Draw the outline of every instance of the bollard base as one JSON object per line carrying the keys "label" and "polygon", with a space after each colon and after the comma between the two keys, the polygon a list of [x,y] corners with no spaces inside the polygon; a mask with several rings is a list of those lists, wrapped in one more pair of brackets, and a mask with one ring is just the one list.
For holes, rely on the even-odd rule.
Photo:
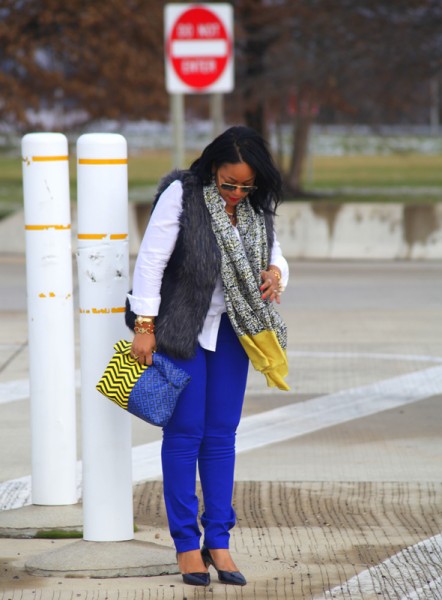
{"label": "bollard base", "polygon": [[154,576],[179,573],[174,550],[168,547],[147,542],[135,540],[119,542],[93,542],[81,540],[65,546],[63,548],[33,557],[26,562],[25,567],[28,573],[35,576],[60,577],[67,577],[72,578],[79,577],[102,578]]}
{"label": "bollard base", "polygon": [[81,503],[76,505],[48,506],[31,505],[15,509],[0,511],[0,537],[5,538],[59,538],[82,537],[83,522],[82,507]]}

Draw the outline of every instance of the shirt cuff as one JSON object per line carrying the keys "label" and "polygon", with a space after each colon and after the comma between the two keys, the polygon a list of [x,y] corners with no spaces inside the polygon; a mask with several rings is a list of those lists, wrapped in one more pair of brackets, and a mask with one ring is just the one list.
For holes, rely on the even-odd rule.
{"label": "shirt cuff", "polygon": [[281,272],[281,282],[284,287],[286,287],[289,279],[289,269],[288,264],[285,258],[282,255],[280,256],[273,257],[271,264],[279,268]]}
{"label": "shirt cuff", "polygon": [[153,317],[158,315],[161,298],[160,296],[152,298],[139,298],[134,296],[130,294],[127,294],[131,309],[136,315],[140,315],[151,316]]}

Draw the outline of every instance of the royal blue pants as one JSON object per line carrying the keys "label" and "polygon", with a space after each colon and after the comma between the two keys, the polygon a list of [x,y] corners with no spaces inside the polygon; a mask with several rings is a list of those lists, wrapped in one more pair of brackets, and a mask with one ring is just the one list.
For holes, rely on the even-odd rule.
{"label": "royal blue pants", "polygon": [[204,511],[201,516],[201,524],[204,530],[204,543],[209,549],[229,548],[229,530],[235,525],[235,514],[232,503],[235,456],[235,437],[240,418],[246,386],[248,367],[248,358],[235,333],[226,314],[222,318],[215,352],[205,350],[198,346],[195,357],[189,360],[172,360],[191,375],[191,381],[180,396],[173,416],[163,431],[162,460],[165,504],[171,533],[177,552],[184,552],[200,548],[201,532],[198,523],[198,500],[196,494],[196,471],[198,466],[204,502]]}

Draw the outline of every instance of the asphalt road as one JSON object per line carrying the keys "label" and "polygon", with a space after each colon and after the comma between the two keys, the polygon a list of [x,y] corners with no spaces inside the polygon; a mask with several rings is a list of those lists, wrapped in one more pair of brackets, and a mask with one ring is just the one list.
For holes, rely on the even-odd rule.
{"label": "asphalt road", "polygon": [[[232,551],[250,584],[240,590],[215,583],[206,591],[183,586],[178,575],[100,579],[31,576],[24,571],[26,561],[49,550],[66,548],[72,541],[0,539],[0,600],[35,598],[179,598],[271,598],[370,600],[374,598],[432,600],[442,599],[442,485],[442,402],[442,264],[438,262],[291,262],[291,279],[280,309],[289,326],[290,393],[265,389],[262,375],[250,373],[243,420],[239,430],[235,498],[238,522],[232,537]],[[0,255],[0,493],[5,519],[21,503],[14,494],[4,495],[9,482],[30,475],[28,359],[24,257]],[[159,464],[152,460],[149,467],[138,466],[134,483],[134,502],[138,541],[158,541],[171,547],[162,506]],[[138,456],[156,456],[161,432],[133,419],[133,444]],[[81,437],[79,432],[78,455],[81,460]]]}

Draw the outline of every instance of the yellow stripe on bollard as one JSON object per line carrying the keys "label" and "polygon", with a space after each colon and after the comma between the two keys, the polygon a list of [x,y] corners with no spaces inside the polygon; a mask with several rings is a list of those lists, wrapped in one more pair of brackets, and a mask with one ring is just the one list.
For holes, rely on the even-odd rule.
{"label": "yellow stripe on bollard", "polygon": [[79,165],[124,165],[128,164],[128,158],[114,159],[91,159],[81,158],[77,160]]}
{"label": "yellow stripe on bollard", "polygon": [[110,240],[123,240],[127,238],[129,234],[94,234],[90,233],[92,234],[79,234],[77,235],[78,239],[87,240],[101,240],[105,238],[109,235]]}
{"label": "yellow stripe on bollard", "polygon": [[91,240],[99,240],[103,239],[108,235],[104,233],[105,234],[78,234],[78,239]]}
{"label": "yellow stripe on bollard", "polygon": [[97,309],[99,308],[84,309],[80,308],[79,310],[80,314],[107,314],[124,313],[125,311],[125,307],[115,307],[111,308],[103,308]]}
{"label": "yellow stripe on bollard", "polygon": [[32,156],[32,161],[35,162],[43,162],[62,161],[68,161],[68,156],[66,155],[62,155],[60,156]]}
{"label": "yellow stripe on bollard", "polygon": [[42,230],[52,229],[59,230],[67,230],[71,229],[71,225],[70,224],[66,225],[58,225],[54,224],[52,225],[25,225],[25,230],[33,231]]}

